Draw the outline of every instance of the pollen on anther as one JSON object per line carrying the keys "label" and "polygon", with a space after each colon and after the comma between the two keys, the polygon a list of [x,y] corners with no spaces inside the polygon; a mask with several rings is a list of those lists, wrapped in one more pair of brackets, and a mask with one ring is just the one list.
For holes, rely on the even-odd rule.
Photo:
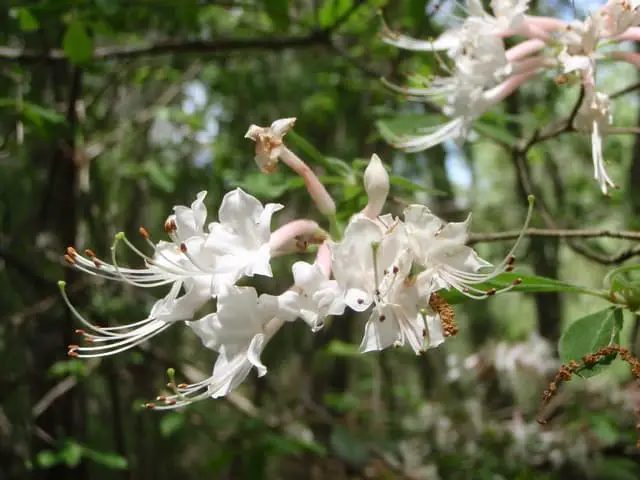
{"label": "pollen on anther", "polygon": [[69,246],[66,250],[67,255],[72,256],[70,257],[74,257],[77,255],[77,251],[73,247]]}
{"label": "pollen on anther", "polygon": [[86,331],[82,329],[77,329],[76,328],[75,333],[81,335],[86,335]]}
{"label": "pollen on anther", "polygon": [[66,262],[72,265],[73,265],[77,262],[73,259],[73,257],[67,254],[63,256]]}
{"label": "pollen on anther", "polygon": [[88,257],[92,258],[96,256],[96,254],[90,249],[85,249],[85,253]]}
{"label": "pollen on anther", "polygon": [[187,251],[187,247],[185,243],[183,241],[180,245],[180,249],[182,253],[186,253]]}
{"label": "pollen on anther", "polygon": [[146,239],[149,239],[150,236],[147,230],[142,226],[139,227],[139,232],[142,237]]}
{"label": "pollen on anther", "polygon": [[73,351],[79,349],[80,347],[79,345],[71,344],[67,347],[69,351]]}
{"label": "pollen on anther", "polygon": [[513,271],[514,267],[513,265],[507,265],[505,269],[506,272],[510,272]]}
{"label": "pollen on anther", "polygon": [[513,256],[509,256],[506,263],[509,265],[512,265],[515,261],[516,260],[515,256],[511,255]]}
{"label": "pollen on anther", "polygon": [[399,270],[400,269],[396,266],[393,266],[392,270],[393,272],[393,274],[397,274]]}
{"label": "pollen on anther", "polygon": [[90,337],[85,337],[83,340],[88,343],[93,343],[94,341],[94,339]]}
{"label": "pollen on anther", "polygon": [[176,404],[176,400],[172,399],[167,399],[166,401],[165,399],[165,404],[168,405],[174,405]]}
{"label": "pollen on anther", "polygon": [[360,298],[358,298],[357,301],[358,304],[362,304],[364,303],[364,299]]}
{"label": "pollen on anther", "polygon": [[492,288],[486,291],[486,295],[491,296],[496,294],[496,289],[494,288]]}
{"label": "pollen on anther", "polygon": [[149,402],[144,404],[144,407],[148,409],[153,409],[157,406],[153,403]]}
{"label": "pollen on anther", "polygon": [[386,320],[386,316],[385,315],[381,315],[379,318],[380,323],[381,322],[384,322]]}
{"label": "pollen on anther", "polygon": [[184,389],[188,387],[188,384],[184,383],[181,383],[176,386],[180,389]]}
{"label": "pollen on anther", "polygon": [[157,396],[156,399],[158,401],[163,401],[163,402],[167,400],[167,397],[165,396]]}
{"label": "pollen on anther", "polygon": [[520,285],[522,283],[522,279],[521,278],[517,278],[517,279],[513,281],[513,285]]}
{"label": "pollen on anther", "polygon": [[67,352],[67,355],[70,357],[76,358],[80,356],[79,355],[75,350],[72,350]]}

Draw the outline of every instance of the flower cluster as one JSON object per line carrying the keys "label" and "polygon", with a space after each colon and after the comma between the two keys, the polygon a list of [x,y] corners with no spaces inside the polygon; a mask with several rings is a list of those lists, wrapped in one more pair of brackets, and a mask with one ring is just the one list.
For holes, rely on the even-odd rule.
{"label": "flower cluster", "polygon": [[[582,89],[579,108],[569,128],[591,134],[594,177],[604,194],[616,186],[605,170],[602,148],[603,135],[613,131],[611,98],[599,90],[596,81],[597,61],[605,60],[624,61],[640,68],[640,55],[623,48],[615,49],[621,42],[640,39],[640,8],[637,2],[626,0],[611,0],[588,16],[585,20],[568,23],[560,19],[527,15],[529,0],[491,0],[491,13],[486,12],[479,0],[467,0],[467,16],[459,26],[446,31],[433,41],[418,40],[392,31],[384,25],[381,37],[387,43],[406,50],[446,53],[447,63],[438,57],[447,75],[433,78],[414,76],[413,81],[418,87],[400,87],[386,82],[393,89],[402,93],[412,100],[444,101],[443,112],[452,119],[446,124],[424,130],[420,134],[392,139],[395,146],[410,152],[421,151],[448,140],[465,139],[475,120],[539,73],[555,71],[557,85],[580,82]],[[503,39],[507,37],[516,37],[521,41],[506,50]]]}
{"label": "flower cluster", "polygon": [[[154,243],[144,228],[139,231],[152,252],[147,256],[122,233],[117,234],[109,262],[87,249],[83,255],[70,246],[64,258],[75,268],[88,274],[144,288],[167,285],[170,291],[153,305],[147,317],[133,324],[103,327],[92,324],[71,304],[62,281],[60,285],[64,299],[84,328],[77,331],[84,339],[85,344],[68,346],[71,357],[99,357],[119,353],[146,341],[175,324],[185,324],[201,339],[203,346],[218,353],[211,376],[193,385],[169,383],[173,391],[148,406],[161,409],[181,406],[202,398],[224,396],[243,382],[254,367],[260,377],[268,372],[260,357],[270,339],[288,323],[301,319],[315,332],[324,327],[327,317],[342,315],[347,307],[357,312],[370,311],[360,349],[364,352],[408,344],[417,354],[441,344],[444,338],[457,332],[453,310],[438,291],[452,288],[471,298],[482,298],[498,293],[495,289],[482,289],[479,285],[514,267],[513,251],[494,269],[467,244],[470,217],[459,223],[446,223],[423,205],[408,205],[402,219],[382,213],[389,190],[389,177],[379,157],[374,154],[364,173],[364,186],[368,199],[367,206],[349,220],[342,238],[331,238],[315,221],[297,218],[272,232],[272,215],[284,207],[273,203],[264,205],[241,189],[232,190],[223,197],[216,221],[207,224],[206,192],[200,192],[190,207],[177,205],[163,226],[170,240]],[[282,143],[294,119],[275,121],[270,128],[251,126],[247,135],[256,142],[256,161],[266,173],[274,171],[280,159],[304,177],[309,193],[321,212],[332,219],[336,205],[311,169]],[[280,295],[259,294],[254,287],[237,285],[239,280],[256,275],[272,277],[271,261],[275,257],[306,252],[309,245],[317,245],[315,263],[299,261],[292,265],[293,286]],[[124,244],[145,262],[142,268],[123,267],[117,260],[118,245]],[[211,299],[216,299],[216,311],[197,317]],[[502,289],[511,289],[519,280]]]}

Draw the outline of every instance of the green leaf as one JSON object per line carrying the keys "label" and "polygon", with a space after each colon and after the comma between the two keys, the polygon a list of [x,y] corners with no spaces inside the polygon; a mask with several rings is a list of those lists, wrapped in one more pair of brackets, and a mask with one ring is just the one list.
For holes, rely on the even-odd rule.
{"label": "green leaf", "polygon": [[74,467],[78,465],[82,458],[84,450],[81,445],[73,441],[69,441],[64,448],[60,451],[59,455],[66,465],[70,467]]}
{"label": "green leaf", "polygon": [[362,356],[357,345],[343,342],[343,341],[333,339],[327,346],[325,352],[331,356],[340,357],[350,357],[361,358]]}
{"label": "green leaf", "polygon": [[265,9],[268,15],[274,24],[278,29],[285,30],[289,27],[289,0],[265,0]]}
{"label": "green leaf", "polygon": [[367,445],[361,440],[353,436],[350,432],[339,426],[334,428],[331,434],[330,443],[337,456],[354,465],[364,465],[368,459],[369,454]]}
{"label": "green leaf", "polygon": [[394,175],[390,175],[390,182],[392,185],[396,185],[402,188],[411,192],[417,192],[415,191],[425,192],[430,195],[439,196],[445,196],[448,194],[441,190],[436,189],[417,184],[406,178],[400,176]]}
{"label": "green leaf", "polygon": [[[580,361],[583,356],[594,353],[598,349],[618,342],[623,319],[622,309],[618,307],[608,307],[608,308],[581,318],[572,323],[563,333],[559,342],[559,351],[561,360],[566,364],[571,360]],[[582,369],[579,374],[586,378],[598,373],[602,366],[612,362],[613,357],[604,360],[591,368]]]}
{"label": "green leaf", "polygon": [[37,453],[36,462],[40,467],[45,468],[49,468],[55,465],[59,462],[58,456],[54,452],[50,450],[43,450]]}
{"label": "green leaf", "polygon": [[160,423],[160,431],[163,437],[169,437],[175,433],[183,427],[185,423],[184,415],[175,412],[171,412],[162,416]]}
{"label": "green leaf", "polygon": [[[585,289],[581,287],[557,280],[533,275],[526,275],[515,272],[506,272],[501,274],[489,281],[474,285],[474,287],[483,290],[487,290],[491,288],[499,289],[513,285],[514,281],[520,279],[520,284],[513,286],[511,292],[538,293],[558,292],[581,293],[585,293]],[[468,298],[456,290],[442,290],[438,292],[450,303],[458,303]]]}
{"label": "green leaf", "polygon": [[45,121],[53,124],[57,124],[65,122],[65,117],[52,109],[43,107],[39,105],[27,102],[25,102],[23,106],[23,115],[35,124],[42,126]]}
{"label": "green leaf", "polygon": [[145,165],[145,170],[148,175],[150,180],[155,186],[168,193],[173,193],[175,185],[173,177],[168,173],[166,169],[161,168],[156,162],[147,162]]}
{"label": "green leaf", "polygon": [[353,0],[325,0],[319,11],[319,20],[322,28],[326,28],[331,26],[345,14],[353,6]]}
{"label": "green leaf", "polygon": [[93,39],[89,36],[84,24],[74,21],[68,27],[63,38],[63,49],[68,59],[74,63],[83,63],[91,60],[93,56]]}
{"label": "green leaf", "polygon": [[18,9],[17,16],[19,21],[20,29],[25,32],[31,32],[37,30],[40,26],[39,21],[33,15],[29,9],[23,7]]}
{"label": "green leaf", "polygon": [[500,126],[487,122],[480,121],[476,121],[473,126],[473,127],[478,133],[486,135],[488,137],[494,138],[508,145],[512,146],[517,142],[517,138],[512,135],[505,127]]}
{"label": "green leaf", "polygon": [[128,468],[128,462],[126,458],[116,453],[96,451],[85,447],[83,451],[85,456],[93,461],[110,469],[117,470],[124,470]]}

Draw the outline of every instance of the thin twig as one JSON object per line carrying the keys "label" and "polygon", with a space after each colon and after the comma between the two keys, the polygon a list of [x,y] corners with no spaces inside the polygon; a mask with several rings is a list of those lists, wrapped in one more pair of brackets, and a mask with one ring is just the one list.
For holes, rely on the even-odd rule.
{"label": "thin twig", "polygon": [[[614,231],[603,229],[550,229],[530,228],[524,231],[524,236],[529,237],[575,238],[612,238],[621,239],[640,240],[640,231]],[[516,230],[508,231],[490,233],[474,233],[470,234],[467,244],[471,244],[485,242],[491,242],[509,240],[514,240],[519,236],[521,232]]]}

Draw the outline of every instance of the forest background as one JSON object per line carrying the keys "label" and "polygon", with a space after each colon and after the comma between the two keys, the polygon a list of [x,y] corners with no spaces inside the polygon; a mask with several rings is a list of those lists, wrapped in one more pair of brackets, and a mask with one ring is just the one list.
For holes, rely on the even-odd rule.
{"label": "forest background", "polygon": [[[254,145],[243,137],[250,124],[267,125],[277,118],[298,117],[288,145],[309,162],[337,199],[342,223],[365,204],[361,174],[371,153],[378,153],[393,174],[389,211],[399,212],[405,203],[423,202],[445,219],[460,221],[473,212],[471,241],[484,258],[498,262],[514,240],[496,234],[520,229],[530,192],[538,198],[532,226],[545,231],[528,237],[518,254],[518,271],[597,288],[609,268],[637,261],[633,243],[607,234],[612,231],[635,231],[640,227],[640,151],[640,138],[618,134],[605,142],[609,173],[622,187],[604,198],[591,180],[590,144],[586,136],[564,131],[547,140],[527,143],[537,129],[555,125],[570,114],[579,97],[579,86],[557,87],[552,77],[538,79],[483,117],[467,144],[439,146],[418,154],[403,154],[384,141],[384,134],[440,122],[441,116],[384,88],[381,76],[402,85],[406,72],[437,72],[438,58],[398,50],[379,41],[380,10],[391,27],[422,38],[438,35],[458,7],[426,1],[288,0],[64,0],[10,1],[0,17],[0,478],[146,479],[197,478],[631,479],[640,478],[640,455],[635,446],[640,389],[622,362],[588,381],[576,378],[540,413],[540,396],[559,365],[556,344],[568,323],[608,306],[604,300],[565,293],[507,293],[486,301],[455,304],[460,334],[420,358],[400,348],[362,356],[357,349],[364,319],[355,316],[313,335],[300,323],[276,338],[263,355],[271,374],[259,379],[252,375],[243,387],[226,398],[201,402],[176,412],[156,413],[139,407],[163,390],[169,366],[191,382],[209,375],[214,358],[189,331],[174,328],[149,344],[115,357],[82,361],[65,356],[77,325],[60,297],[56,281],[64,278],[75,304],[95,321],[128,323],[144,317],[154,298],[148,293],[98,281],[66,268],[62,257],[69,244],[107,254],[115,233],[122,230],[132,237],[143,224],[155,239],[163,238],[163,223],[175,204],[188,205],[199,191],[208,189],[207,206],[214,213],[226,191],[239,186],[262,200],[285,203],[292,215],[320,219],[297,176],[283,168],[264,176],[254,163]],[[619,124],[639,126],[637,71],[626,65],[601,70]],[[533,13],[581,19],[589,4],[533,1]],[[265,292],[280,293],[291,284],[289,259],[275,264],[275,281],[254,280]],[[626,312],[622,342],[639,353],[638,317]],[[564,229],[583,231],[567,240]],[[535,421],[540,414],[549,420],[543,427]]]}

